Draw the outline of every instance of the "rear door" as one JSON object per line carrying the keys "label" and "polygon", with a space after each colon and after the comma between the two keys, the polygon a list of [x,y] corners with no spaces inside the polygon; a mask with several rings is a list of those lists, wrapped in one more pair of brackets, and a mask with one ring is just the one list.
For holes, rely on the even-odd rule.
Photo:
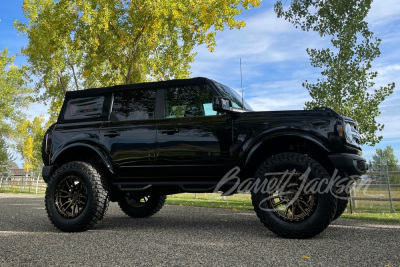
{"label": "rear door", "polygon": [[99,142],[103,145],[116,166],[115,173],[116,177],[122,178],[143,177],[150,177],[155,176],[155,152],[156,130],[154,119],[156,94],[156,90],[150,89],[133,89],[113,93],[113,102],[110,120],[104,124],[100,134],[101,141]]}

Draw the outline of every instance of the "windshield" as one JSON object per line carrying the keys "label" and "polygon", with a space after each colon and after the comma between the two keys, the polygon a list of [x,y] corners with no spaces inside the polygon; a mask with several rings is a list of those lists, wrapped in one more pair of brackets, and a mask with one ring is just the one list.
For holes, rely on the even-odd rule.
{"label": "windshield", "polygon": [[[215,83],[221,91],[225,97],[232,101],[232,106],[237,109],[243,109],[242,104],[241,97],[238,92],[231,88],[227,86],[220,83],[214,81]],[[253,111],[253,110],[248,104],[246,101],[242,101],[244,102],[244,109],[246,110]]]}

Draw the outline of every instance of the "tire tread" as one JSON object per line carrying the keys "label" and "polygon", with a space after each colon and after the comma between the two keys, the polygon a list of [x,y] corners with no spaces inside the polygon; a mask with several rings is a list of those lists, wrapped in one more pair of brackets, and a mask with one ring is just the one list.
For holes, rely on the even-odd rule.
{"label": "tire tread", "polygon": [[[265,215],[265,211],[261,210],[259,206],[259,198],[256,194],[252,193],[252,202],[257,216],[264,225],[266,227],[274,233],[282,237],[287,238],[304,239],[313,237],[319,234],[327,228],[332,220],[336,210],[336,199],[331,196],[329,204],[330,215],[326,216],[315,225],[311,228],[306,231],[291,231],[285,230],[275,224],[269,220]],[[265,173],[265,171],[269,166],[286,161],[297,162],[310,167],[320,177],[325,177],[327,174],[326,170],[316,161],[304,155],[296,153],[282,153],[271,157],[262,163],[256,173]]]}
{"label": "tire tread", "polygon": [[[85,162],[75,161],[63,165],[55,171],[50,180],[47,187],[46,192],[45,204],[49,219],[54,226],[64,232],[76,232],[85,231],[94,227],[104,216],[108,208],[109,198],[107,184],[104,180],[104,176],[94,167],[90,164]],[[49,205],[55,203],[49,203],[48,199],[53,187],[58,185],[55,182],[56,177],[63,174],[65,171],[76,170],[82,172],[89,179],[92,186],[93,194],[93,208],[85,219],[76,224],[68,224],[66,225],[61,223],[56,220],[52,210]]]}
{"label": "tire tread", "polygon": [[122,211],[127,215],[133,218],[144,218],[152,216],[159,212],[164,205],[166,200],[166,195],[151,195],[150,200],[154,197],[155,198],[151,203],[147,203],[149,204],[149,208],[144,210],[140,210],[137,208],[131,207],[127,204],[126,203],[124,198],[120,198],[118,201],[118,204]]}

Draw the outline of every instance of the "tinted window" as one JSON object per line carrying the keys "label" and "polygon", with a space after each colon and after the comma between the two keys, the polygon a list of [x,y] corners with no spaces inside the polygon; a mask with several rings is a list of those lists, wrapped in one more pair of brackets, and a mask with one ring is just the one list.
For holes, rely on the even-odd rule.
{"label": "tinted window", "polygon": [[199,85],[197,86],[187,86],[171,88],[166,89],[165,94],[165,117],[168,118],[184,117],[207,116],[214,115],[218,114],[212,109],[212,101],[213,95],[211,90],[208,86],[204,85]]}
{"label": "tinted window", "polygon": [[114,103],[112,112],[112,116],[114,120],[124,121],[131,120],[139,120],[150,119],[154,118],[155,103],[156,95],[156,90],[130,90],[128,91],[119,92],[114,94]]}
{"label": "tinted window", "polygon": [[66,111],[65,109],[64,119],[67,120],[88,119],[97,118],[102,115],[104,100],[104,96],[97,96],[95,97],[90,97],[70,99],[67,104]]}

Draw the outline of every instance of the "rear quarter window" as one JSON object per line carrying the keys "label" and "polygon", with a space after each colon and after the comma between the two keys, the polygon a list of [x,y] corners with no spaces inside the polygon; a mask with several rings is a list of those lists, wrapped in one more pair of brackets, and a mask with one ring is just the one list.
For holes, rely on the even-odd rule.
{"label": "rear quarter window", "polygon": [[64,115],[64,120],[72,120],[91,119],[98,118],[102,115],[105,96],[95,96],[93,97],[78,98],[70,99],[67,104]]}

